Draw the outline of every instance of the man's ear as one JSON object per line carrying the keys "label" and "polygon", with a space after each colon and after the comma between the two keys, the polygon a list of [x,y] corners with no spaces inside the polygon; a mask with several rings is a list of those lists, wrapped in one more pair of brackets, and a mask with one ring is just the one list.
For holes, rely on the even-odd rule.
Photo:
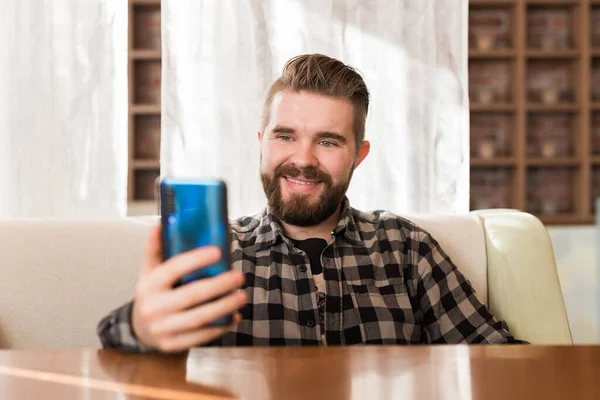
{"label": "man's ear", "polygon": [[358,167],[367,156],[369,154],[370,150],[370,142],[368,141],[363,141],[358,152],[358,153],[354,168]]}
{"label": "man's ear", "polygon": [[257,131],[257,137],[260,144],[262,137],[262,135],[260,131],[259,131]]}

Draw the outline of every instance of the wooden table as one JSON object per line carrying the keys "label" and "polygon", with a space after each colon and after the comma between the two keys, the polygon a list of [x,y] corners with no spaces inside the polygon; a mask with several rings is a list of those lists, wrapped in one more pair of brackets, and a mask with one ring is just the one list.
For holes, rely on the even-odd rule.
{"label": "wooden table", "polygon": [[49,351],[0,351],[0,399],[193,399],[216,400],[231,398],[256,399],[417,399],[536,399],[600,399],[600,346],[553,347],[549,346],[440,346],[382,347],[364,346],[340,348],[217,348],[195,349],[187,355],[170,356],[125,354],[114,351],[83,350]]}

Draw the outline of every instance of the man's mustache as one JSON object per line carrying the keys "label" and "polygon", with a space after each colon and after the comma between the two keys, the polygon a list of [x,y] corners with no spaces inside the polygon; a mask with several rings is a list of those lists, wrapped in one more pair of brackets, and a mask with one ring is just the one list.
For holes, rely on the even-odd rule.
{"label": "man's mustache", "polygon": [[277,178],[285,176],[289,176],[295,178],[301,176],[307,179],[312,180],[317,180],[327,184],[331,185],[332,179],[330,175],[314,166],[307,167],[302,169],[290,164],[285,164],[276,168],[274,173],[274,177]]}

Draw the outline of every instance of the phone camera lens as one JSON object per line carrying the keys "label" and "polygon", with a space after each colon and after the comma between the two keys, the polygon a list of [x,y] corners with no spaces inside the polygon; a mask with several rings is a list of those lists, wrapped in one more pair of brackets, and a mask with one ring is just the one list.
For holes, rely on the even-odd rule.
{"label": "phone camera lens", "polygon": [[170,214],[171,214],[175,212],[175,194],[173,189],[171,188],[166,188],[164,192],[164,198],[161,202],[162,206],[163,205],[162,209],[163,213]]}

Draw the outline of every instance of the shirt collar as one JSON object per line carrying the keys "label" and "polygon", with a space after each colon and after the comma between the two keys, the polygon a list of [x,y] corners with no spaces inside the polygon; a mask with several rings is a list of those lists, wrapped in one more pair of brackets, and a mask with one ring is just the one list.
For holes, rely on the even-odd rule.
{"label": "shirt collar", "polygon": [[256,236],[255,247],[257,251],[266,249],[276,244],[281,241],[286,239],[285,234],[277,218],[270,212],[268,206],[261,214],[259,217],[259,223],[256,229],[257,234]]}
{"label": "shirt collar", "polygon": [[[266,249],[282,241],[289,241],[281,225],[278,220],[270,211],[268,206],[259,216],[259,223],[256,229],[257,234],[256,237],[255,247],[257,251]],[[342,211],[338,222],[332,232],[332,235],[337,236],[342,233],[349,242],[354,245],[360,245],[362,241],[360,236],[358,227],[354,219],[353,210],[350,205],[348,198],[344,197],[342,204]]]}
{"label": "shirt collar", "polygon": [[350,203],[347,197],[344,197],[342,204],[342,209],[340,219],[332,232],[333,235],[337,236],[343,232],[345,237],[351,244],[356,245],[360,245],[362,242],[360,235],[358,226],[354,218],[354,210],[351,208]]}

